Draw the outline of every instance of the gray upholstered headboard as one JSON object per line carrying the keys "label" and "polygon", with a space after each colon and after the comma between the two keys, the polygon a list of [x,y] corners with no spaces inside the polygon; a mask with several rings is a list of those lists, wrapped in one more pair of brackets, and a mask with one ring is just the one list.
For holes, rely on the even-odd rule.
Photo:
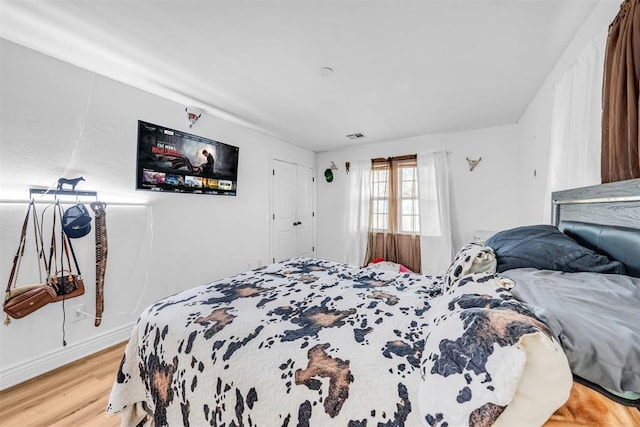
{"label": "gray upholstered headboard", "polygon": [[621,262],[625,265],[628,275],[640,277],[640,229],[586,223],[569,221],[561,221],[559,225],[559,229],[582,245],[591,249],[610,258]]}
{"label": "gray upholstered headboard", "polygon": [[640,179],[625,181],[557,192],[552,193],[554,223],[559,229],[582,245],[623,263],[627,269],[628,274],[640,278]]}

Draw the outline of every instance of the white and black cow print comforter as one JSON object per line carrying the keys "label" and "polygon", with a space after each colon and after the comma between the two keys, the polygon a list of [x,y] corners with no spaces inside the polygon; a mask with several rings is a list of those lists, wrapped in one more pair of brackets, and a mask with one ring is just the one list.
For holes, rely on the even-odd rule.
{"label": "white and black cow print comforter", "polygon": [[[478,273],[461,277],[443,296],[441,277],[377,270],[311,258],[297,258],[181,292],[154,304],[143,313],[133,331],[112,390],[107,412],[122,414],[122,425],[189,426],[343,426],[347,427],[491,425],[540,425],[567,398],[572,379],[564,355],[544,324],[509,294],[509,282],[492,273]],[[534,359],[544,361],[542,370],[531,367]],[[559,395],[551,402],[549,393]],[[542,380],[551,374],[551,383]]]}

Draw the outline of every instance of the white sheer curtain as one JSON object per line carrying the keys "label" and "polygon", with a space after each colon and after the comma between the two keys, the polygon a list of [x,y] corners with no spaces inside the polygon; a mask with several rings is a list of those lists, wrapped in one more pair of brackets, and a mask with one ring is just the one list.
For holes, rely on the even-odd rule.
{"label": "white sheer curtain", "polygon": [[550,222],[551,210],[551,192],[560,190],[598,184],[600,183],[602,95],[602,89],[606,30],[598,38],[587,45],[581,52],[575,62],[555,86],[551,130],[549,167],[544,217],[546,222]]}
{"label": "white sheer curtain", "polygon": [[345,233],[346,239],[346,254],[345,259],[348,263],[360,266],[363,265],[367,251],[367,243],[369,220],[370,207],[371,169],[371,160],[367,161],[357,161],[351,162],[348,181],[347,200],[346,225]]}
{"label": "white sheer curtain", "polygon": [[419,196],[421,263],[422,274],[429,274],[440,275],[445,273],[451,262],[453,253],[451,233],[450,217],[449,172],[448,157],[446,152],[417,154]]}

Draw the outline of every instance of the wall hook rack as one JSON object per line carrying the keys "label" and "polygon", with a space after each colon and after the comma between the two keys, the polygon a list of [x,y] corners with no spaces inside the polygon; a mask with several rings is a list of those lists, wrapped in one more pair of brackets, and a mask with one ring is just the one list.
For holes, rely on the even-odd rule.
{"label": "wall hook rack", "polygon": [[62,190],[43,188],[29,188],[29,196],[32,200],[34,195],[41,195],[45,196],[50,195],[56,197],[61,195],[65,196],[86,197],[93,197],[98,201],[98,193],[95,191],[86,191],[66,190]]}

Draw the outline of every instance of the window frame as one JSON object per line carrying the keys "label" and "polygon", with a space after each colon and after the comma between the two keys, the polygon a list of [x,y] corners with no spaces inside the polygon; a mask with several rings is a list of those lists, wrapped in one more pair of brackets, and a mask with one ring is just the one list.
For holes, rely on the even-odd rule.
{"label": "window frame", "polygon": [[[371,178],[370,211],[370,231],[380,233],[392,233],[408,235],[420,235],[419,196],[419,185],[416,155],[382,159],[372,159]],[[412,227],[408,230],[403,227],[403,220],[406,216],[411,218]],[[410,183],[410,194],[406,195],[403,189],[403,183]],[[403,173],[407,170],[411,170],[411,179],[407,180]],[[406,212],[405,205],[407,201],[411,202],[410,212]],[[396,212],[391,212],[394,205]],[[384,228],[379,226],[384,222]],[[395,197],[395,202],[391,199]],[[391,221],[395,221],[395,225]]]}

